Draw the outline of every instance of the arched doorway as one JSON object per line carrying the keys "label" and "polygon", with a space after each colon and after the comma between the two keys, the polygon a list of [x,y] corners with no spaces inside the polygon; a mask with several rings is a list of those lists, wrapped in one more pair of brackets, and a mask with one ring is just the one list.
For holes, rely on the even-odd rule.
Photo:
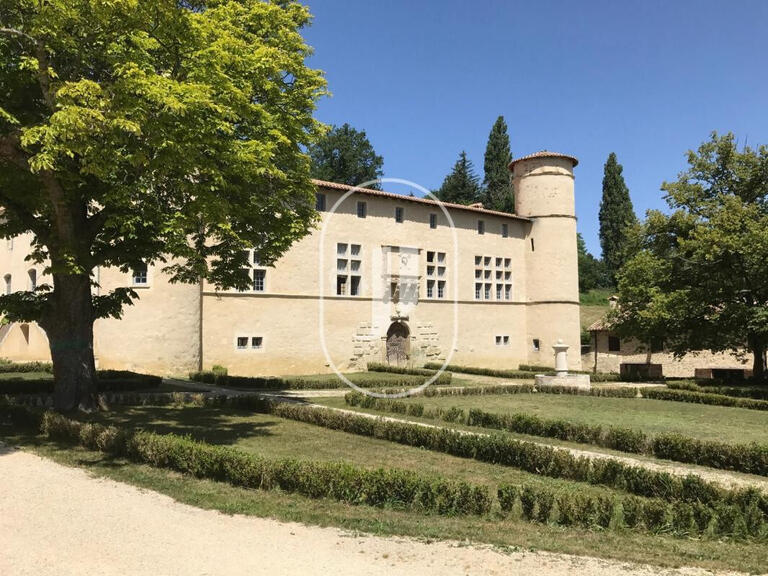
{"label": "arched doorway", "polygon": [[410,355],[410,332],[408,326],[402,322],[393,322],[387,331],[386,346],[386,355],[387,363],[391,365],[401,366],[406,364]]}

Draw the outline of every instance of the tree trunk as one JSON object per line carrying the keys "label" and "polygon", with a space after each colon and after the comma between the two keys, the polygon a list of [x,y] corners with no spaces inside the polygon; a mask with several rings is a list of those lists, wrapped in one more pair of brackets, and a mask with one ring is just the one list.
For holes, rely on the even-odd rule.
{"label": "tree trunk", "polygon": [[768,378],[768,374],[766,372],[766,345],[756,338],[752,338],[750,342],[750,348],[753,354],[753,378],[759,382],[764,382]]}
{"label": "tree trunk", "polygon": [[57,411],[64,412],[79,410],[91,411],[97,407],[95,364],[93,350],[93,330],[94,316],[91,295],[90,278],[86,275],[75,275],[53,274],[54,288],[50,305],[40,324],[46,331],[49,341],[55,382],[54,395],[54,406]]}

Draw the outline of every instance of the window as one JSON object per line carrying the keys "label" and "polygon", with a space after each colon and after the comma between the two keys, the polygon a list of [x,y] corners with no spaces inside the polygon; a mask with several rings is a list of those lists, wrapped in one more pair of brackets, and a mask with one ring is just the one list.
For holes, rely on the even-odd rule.
{"label": "window", "polygon": [[367,214],[367,203],[363,201],[358,201],[357,204],[357,214],[358,218],[366,218]]}
{"label": "window", "polygon": [[404,220],[404,209],[401,207],[396,207],[395,210],[395,221],[398,223],[402,223]]}
{"label": "window", "polygon": [[475,264],[476,266],[480,266],[481,265],[483,260],[482,256],[475,256]]}
{"label": "window", "polygon": [[503,238],[507,238],[509,234],[508,233],[508,224],[504,223],[501,226],[501,235]]}
{"label": "window", "polygon": [[621,344],[619,336],[609,336],[608,341],[608,346],[609,352],[620,352],[621,348]]}
{"label": "window", "polygon": [[352,244],[351,247],[351,255],[354,256],[358,256],[360,253],[361,246],[357,244]]}
{"label": "window", "polygon": [[445,276],[446,268],[443,266],[438,266],[437,270],[437,274],[440,278],[441,277]]}
{"label": "window", "polygon": [[430,212],[429,219],[429,225],[431,229],[436,229],[437,227],[437,214],[431,213]]}
{"label": "window", "polygon": [[502,345],[502,336],[497,335],[495,338],[496,345],[498,346]]}
{"label": "window", "polygon": [[438,252],[437,255],[438,263],[444,263],[446,259],[446,254],[442,252]]}
{"label": "window", "polygon": [[427,283],[427,298],[433,298],[434,296],[434,289],[435,281],[433,280],[428,280]]}
{"label": "window", "polygon": [[483,299],[481,298],[482,288],[482,284],[480,283],[475,283],[475,299],[478,300]]}
{"label": "window", "polygon": [[260,269],[253,269],[253,291],[258,292],[265,292],[265,282],[266,270]]}
{"label": "window", "polygon": [[359,272],[360,270],[361,265],[361,261],[359,260],[351,260],[350,263],[351,271],[354,272]]}
{"label": "window", "polygon": [[510,336],[506,335],[504,336],[503,337],[503,342],[505,346],[509,344],[509,337]]}
{"label": "window", "polygon": [[509,258],[505,258],[504,261],[504,268],[509,268],[511,264],[511,259]]}
{"label": "window", "polygon": [[502,290],[503,288],[501,284],[497,284],[496,287],[496,300],[501,301],[502,299]]}
{"label": "window", "polygon": [[504,274],[500,271],[496,271],[496,280],[501,280],[502,278],[502,274]]}
{"label": "window", "polygon": [[238,337],[237,338],[236,343],[237,349],[246,349],[248,346],[248,337],[242,336]]}
{"label": "window", "polygon": [[476,269],[475,272],[475,278],[478,279],[482,278],[483,271],[479,269]]}
{"label": "window", "polygon": [[485,279],[490,279],[491,277],[492,271],[490,270],[486,270],[485,269],[484,274]]}
{"label": "window", "polygon": [[9,273],[4,276],[5,286],[5,294],[7,295],[12,293],[12,277]]}
{"label": "window", "polygon": [[261,349],[263,346],[263,337],[258,336],[260,337],[252,337],[251,340],[251,348],[254,349]]}
{"label": "window", "polygon": [[132,276],[132,281],[134,285],[147,285],[148,281],[147,270],[147,264],[141,264],[133,269]]}
{"label": "window", "polygon": [[484,299],[486,300],[490,300],[491,298],[491,288],[492,284],[488,283],[484,285]]}
{"label": "window", "polygon": [[37,273],[35,269],[30,269],[28,272],[29,284],[28,288],[30,291],[34,291],[36,289],[37,285]]}
{"label": "window", "polygon": [[351,296],[358,296],[360,289],[360,276],[351,276],[350,293]]}
{"label": "window", "polygon": [[507,335],[500,335],[496,336],[496,345],[499,346],[508,346],[509,344],[509,336]]}
{"label": "window", "polygon": [[433,251],[427,251],[427,262],[434,262],[435,252]]}
{"label": "window", "polygon": [[343,296],[347,294],[347,276],[337,276],[337,284],[336,295]]}
{"label": "window", "polygon": [[510,281],[511,279],[511,273],[510,271],[506,271],[504,274],[504,276],[505,280]]}
{"label": "window", "polygon": [[438,281],[438,291],[437,296],[440,300],[441,299],[445,298],[445,288],[446,282],[444,281]]}
{"label": "window", "polygon": [[533,339],[533,350],[536,351],[540,351],[540,340],[538,339]]}
{"label": "window", "polygon": [[483,235],[485,231],[485,224],[483,220],[478,220],[477,223],[477,232],[479,235]]}
{"label": "window", "polygon": [[337,270],[340,271],[346,271],[348,261],[345,259],[337,259]]}
{"label": "window", "polygon": [[346,255],[348,247],[349,246],[345,243],[337,243],[337,254],[340,255]]}
{"label": "window", "polygon": [[511,300],[511,293],[512,287],[510,284],[506,284],[505,287],[504,299],[507,300]]}
{"label": "window", "polygon": [[433,266],[427,266],[427,276],[433,276],[434,274],[435,267]]}
{"label": "window", "polygon": [[316,193],[316,210],[319,211],[325,211],[326,209],[326,195],[320,192]]}
{"label": "window", "polygon": [[492,260],[490,256],[486,256],[484,259],[484,265],[487,267],[491,265],[491,260]]}
{"label": "window", "polygon": [[495,260],[495,264],[497,268],[501,267],[502,265],[502,258],[498,257]]}

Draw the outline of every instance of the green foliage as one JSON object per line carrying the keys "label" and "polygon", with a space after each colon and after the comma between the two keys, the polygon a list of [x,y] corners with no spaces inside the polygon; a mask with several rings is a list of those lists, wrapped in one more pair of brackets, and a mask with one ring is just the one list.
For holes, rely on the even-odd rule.
{"label": "green foliage", "polygon": [[467,157],[466,152],[462,151],[452,171],[444,180],[440,189],[433,193],[438,199],[444,202],[468,205],[482,201],[480,195],[481,191],[478,178],[474,171],[472,163]]}
{"label": "green foliage", "polygon": [[611,152],[604,166],[604,175],[602,185],[602,196],[599,213],[600,229],[600,240],[605,271],[612,283],[624,262],[628,244],[628,229],[636,223],[636,218],[630,196],[622,174],[624,168],[618,163],[616,154]]}
{"label": "green foliage", "polygon": [[[142,390],[158,388],[162,382],[162,377],[126,371],[105,370],[97,372],[97,390],[101,392]],[[0,394],[50,394],[54,392],[55,380],[51,378],[39,379],[6,379],[0,380]]]}
{"label": "green foliage", "polygon": [[219,288],[249,286],[245,249],[254,248],[259,262],[270,265],[312,228],[317,217],[308,157],[300,151],[321,133],[321,125],[312,117],[317,99],[326,92],[322,73],[305,66],[311,51],[299,31],[311,21],[308,9],[294,1],[264,2],[218,1],[94,2],[82,0],[2,1],[0,89],[0,204],[5,210],[0,226],[0,238],[32,233],[32,261],[46,265],[53,286],[0,297],[0,310],[13,320],[38,321],[52,341],[83,342],[78,349],[54,348],[54,363],[69,354],[62,366],[83,366],[72,378],[79,386],[62,392],[62,410],[86,404],[90,393],[92,323],[96,316],[116,316],[137,293],[127,288],[92,296],[93,271],[104,266],[126,271],[141,264],[158,264],[174,281],[196,283],[204,279]]}
{"label": "green foliage", "polygon": [[719,136],[713,132],[711,139],[688,154],[689,169],[679,174],[676,182],[666,182],[662,185],[671,214],[651,210],[633,242],[633,257],[629,259],[619,275],[620,308],[612,315],[615,328],[623,335],[632,335],[644,341],[664,338],[668,348],[678,355],[697,350],[709,350],[713,352],[750,350],[754,356],[754,374],[757,379],[764,377],[764,357],[768,341],[768,147],[738,149],[733,134]]}
{"label": "green foliage", "polygon": [[738,398],[749,398],[761,400],[768,400],[768,387],[763,385],[753,386],[748,382],[735,386],[722,385],[714,383],[711,385],[703,382],[700,384],[694,381],[688,380],[683,380],[679,381],[669,381],[666,383],[668,388],[678,390],[687,390],[697,392],[730,396]]}
{"label": "green foliage", "polygon": [[485,208],[511,213],[515,211],[514,193],[512,189],[511,176],[508,166],[512,159],[510,148],[510,142],[506,123],[503,116],[499,116],[495,122],[489,135],[484,157],[483,204]]}
{"label": "green foliage", "polygon": [[[560,478],[612,487],[640,496],[660,498],[670,502],[701,502],[710,505],[724,503],[746,509],[751,493],[743,490],[726,489],[693,475],[683,477],[635,466],[610,458],[592,459],[582,456],[576,456],[565,450],[530,442],[517,440],[501,435],[478,435],[445,428],[429,427],[414,423],[376,419],[367,416],[296,404],[281,403],[270,406],[270,413],[277,416],[345,432],[427,449],[459,457],[508,466],[554,478]],[[762,515],[768,514],[768,496],[758,495]]]}
{"label": "green foliage", "polygon": [[53,373],[53,367],[51,363],[47,362],[0,362],[0,373],[6,374],[7,373],[29,373],[40,372]]}
{"label": "green foliage", "polygon": [[[586,245],[581,233],[577,233],[578,268],[579,274],[579,293],[587,293],[594,289],[607,287],[611,285],[610,279],[606,272],[604,262],[596,258],[587,250]],[[600,302],[600,304],[605,304],[605,302]]]}
{"label": "green foliage", "polygon": [[677,390],[658,388],[650,388],[642,392],[644,397],[653,399],[677,401],[712,405],[744,408],[758,410],[768,410],[768,401],[745,398],[736,398],[724,395],[697,392],[685,390]]}
{"label": "green foliage", "polygon": [[[360,132],[346,123],[339,127],[333,127],[309,147],[309,153],[312,163],[311,172],[313,178],[355,186],[381,178],[382,174],[383,158],[377,155],[364,130]],[[367,188],[380,189],[378,183],[366,184]]]}
{"label": "green foliage", "polygon": [[171,469],[182,473],[253,489],[280,490],[302,494],[311,498],[330,498],[356,505],[367,505],[450,515],[482,515],[489,512],[492,501],[487,488],[397,469],[363,469],[341,462],[318,462],[303,460],[261,458],[232,448],[207,444],[171,434],[161,435],[147,432],[126,430],[73,420],[47,411],[43,416],[41,431],[50,438],[77,443],[87,448],[102,451],[154,467]]}
{"label": "green foliage", "polygon": [[[406,374],[433,377],[436,373],[437,370],[402,367],[379,363],[367,363],[367,370],[373,372],[384,372],[400,374]],[[450,372],[442,372],[433,384],[440,385],[447,385],[451,383],[452,375]]]}
{"label": "green foliage", "polygon": [[428,409],[422,404],[393,399],[372,397],[356,392],[350,392],[345,395],[346,404],[374,410],[460,423],[469,426],[498,430],[588,444],[631,453],[646,454],[659,458],[741,472],[768,476],[768,445],[755,443],[735,444],[702,440],[677,434],[662,434],[649,438],[643,431],[617,426],[604,427],[558,419],[549,419],[525,413],[500,414],[473,408],[467,412],[457,407],[445,409],[439,407]]}
{"label": "green foliage", "polygon": [[[268,389],[274,390],[289,389],[302,390],[343,388],[347,384],[334,375],[322,376],[266,377],[255,377],[235,376],[211,370],[190,373],[189,378],[195,381],[222,386],[229,386],[237,388]],[[390,386],[397,386],[416,387],[422,384],[428,379],[424,375],[414,374],[405,372],[396,377],[383,374],[379,377],[370,377],[365,373],[351,373],[344,376],[359,387],[374,388]],[[452,374],[443,372],[432,384],[437,385],[450,385]]]}

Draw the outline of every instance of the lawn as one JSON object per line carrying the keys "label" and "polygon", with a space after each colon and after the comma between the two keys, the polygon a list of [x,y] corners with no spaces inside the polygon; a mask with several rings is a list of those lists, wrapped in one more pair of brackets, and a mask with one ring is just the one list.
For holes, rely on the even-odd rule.
{"label": "lawn", "polygon": [[49,372],[6,372],[4,373],[0,373],[0,380],[53,380],[53,374]]}
{"label": "lawn", "polygon": [[[608,426],[612,425],[639,429],[651,435],[666,432],[675,432],[702,439],[736,443],[756,442],[768,443],[768,413],[762,411],[647,399],[545,394],[509,394],[497,395],[436,397],[418,397],[405,401],[422,403],[427,407],[459,407],[465,409],[476,408],[498,413],[522,412],[548,418]],[[343,398],[321,399],[324,404],[343,407]]]}
{"label": "lawn", "polygon": [[[733,569],[756,572],[768,565],[768,549],[762,544],[707,540],[693,540],[620,531],[593,531],[526,522],[515,518],[503,519],[494,513],[484,517],[448,517],[361,506],[353,506],[326,499],[310,499],[296,494],[241,489],[222,483],[199,479],[106,456],[79,448],[43,441],[40,437],[15,435],[8,427],[0,426],[0,438],[68,465],[84,467],[93,473],[164,493],[180,501],[200,507],[320,525],[328,525],[378,534],[406,535],[424,538],[447,538],[493,544],[502,547],[519,547],[620,559],[664,566],[694,565],[712,569]],[[566,485],[571,484],[511,469],[330,430],[274,417],[226,408],[182,408],[134,407],[96,415],[94,419],[104,422],[143,427],[157,431],[185,434],[214,443],[233,445],[240,449],[270,457],[286,456],[316,460],[345,460],[365,467],[391,466],[416,470],[493,486],[503,480]],[[581,488],[609,492],[604,488],[586,487]]]}

